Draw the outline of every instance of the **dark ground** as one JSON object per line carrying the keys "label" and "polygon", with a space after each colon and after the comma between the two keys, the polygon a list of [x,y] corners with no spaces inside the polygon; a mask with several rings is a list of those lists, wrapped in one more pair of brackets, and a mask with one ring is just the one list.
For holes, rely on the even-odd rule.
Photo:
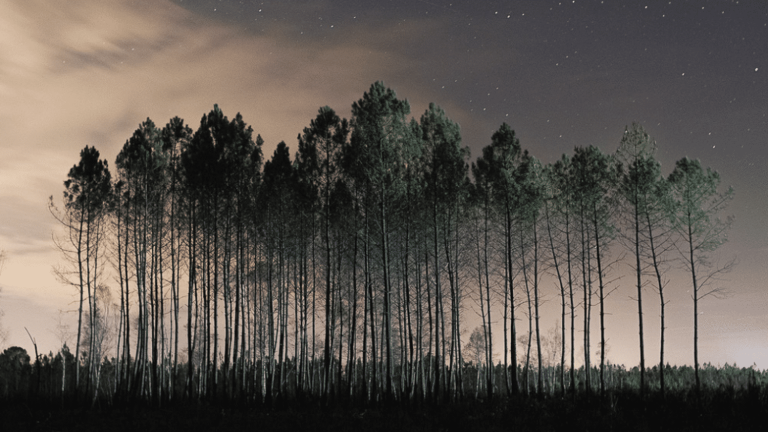
{"label": "dark ground", "polygon": [[635,394],[613,395],[602,401],[598,399],[523,398],[515,400],[500,400],[492,404],[473,402],[435,406],[407,407],[396,405],[363,408],[352,406],[323,407],[315,402],[266,408],[260,404],[235,408],[218,404],[186,404],[162,408],[141,406],[105,407],[89,409],[65,408],[44,403],[0,402],[0,431],[138,431],[142,432],[167,431],[398,431],[636,431],[719,431],[768,430],[768,408],[763,391],[738,393],[723,391],[704,395],[698,402],[690,395],[671,395],[664,399],[650,395],[643,404]]}

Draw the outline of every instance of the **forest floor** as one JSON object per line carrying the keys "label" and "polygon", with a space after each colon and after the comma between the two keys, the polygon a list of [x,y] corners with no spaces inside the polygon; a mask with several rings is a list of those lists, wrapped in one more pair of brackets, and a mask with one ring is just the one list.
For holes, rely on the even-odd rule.
{"label": "forest floor", "polygon": [[64,408],[26,402],[0,402],[0,431],[110,431],[138,431],[143,432],[166,431],[371,431],[609,431],[727,431],[764,430],[768,419],[768,406],[763,392],[752,394],[722,391],[709,394],[697,401],[683,394],[665,397],[651,396],[641,403],[635,394],[613,395],[603,400],[579,398],[528,398],[498,400],[493,404],[474,402],[433,406],[407,407],[397,405],[363,408],[348,406],[325,407],[315,403],[297,404],[266,408],[262,405],[236,408],[212,404],[187,404],[161,408],[141,406],[84,409]]}

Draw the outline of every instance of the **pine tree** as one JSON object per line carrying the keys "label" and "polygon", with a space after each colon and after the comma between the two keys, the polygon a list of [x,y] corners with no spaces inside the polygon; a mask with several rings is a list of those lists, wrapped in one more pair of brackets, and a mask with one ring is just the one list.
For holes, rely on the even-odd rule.
{"label": "pine tree", "polygon": [[[448,119],[443,110],[434,104],[431,104],[420,120],[423,146],[422,164],[426,196],[430,203],[432,214],[434,265],[437,307],[441,312],[443,307],[440,271],[444,268],[440,263],[439,243],[438,238],[442,239],[449,282],[451,310],[451,353],[455,353],[448,366],[451,371],[449,389],[462,386],[461,374],[462,362],[460,358],[460,290],[457,253],[460,246],[457,240],[461,207],[464,203],[464,188],[467,181],[468,167],[466,160],[470,154],[468,148],[462,146],[459,125]],[[441,388],[440,379],[444,372],[445,357],[441,361],[437,355],[440,339],[436,339],[436,395],[439,399],[446,389]],[[445,317],[442,312],[435,320],[444,324]]]}
{"label": "pine tree", "polygon": [[[515,324],[515,297],[513,264],[514,260],[513,235],[513,221],[516,216],[516,206],[520,192],[520,186],[517,182],[515,173],[521,159],[521,151],[520,144],[513,130],[504,122],[492,136],[492,143],[483,149],[483,158],[489,164],[489,173],[494,192],[494,202],[503,220],[502,238],[504,243],[504,316],[505,364],[505,378],[512,371],[511,380],[507,378],[507,391],[517,395],[520,389],[517,368],[517,334]],[[507,352],[511,354],[511,366],[507,360]],[[510,333],[507,336],[507,323],[509,323]]]}
{"label": "pine tree", "polygon": [[[590,378],[590,325],[593,290],[593,273],[597,275],[598,289],[600,330],[600,394],[605,395],[605,354],[606,350],[605,331],[605,299],[608,294],[606,284],[606,274],[607,266],[605,260],[610,242],[615,234],[611,211],[611,199],[614,194],[613,188],[617,181],[617,171],[612,157],[604,154],[596,147],[590,146],[586,148],[577,147],[572,160],[576,184],[576,198],[578,209],[582,248],[582,277],[584,292],[584,343],[586,384],[587,395],[591,391]],[[593,272],[593,246],[596,271]]]}
{"label": "pine tree", "polygon": [[394,370],[392,340],[392,290],[390,244],[390,221],[392,208],[404,192],[403,174],[414,144],[413,130],[405,119],[410,112],[410,106],[406,100],[398,100],[394,91],[385,87],[383,83],[375,82],[361,99],[353,104],[351,126],[352,130],[351,141],[345,156],[345,165],[348,169],[348,175],[358,183],[368,185],[365,189],[369,202],[377,207],[376,219],[379,230],[382,275],[381,280],[383,291],[383,345],[385,356],[384,392],[387,398],[393,396],[393,376]]}
{"label": "pine tree", "polygon": [[321,392],[328,398],[331,392],[330,380],[331,376],[332,343],[331,336],[333,321],[332,317],[331,302],[332,280],[331,276],[333,264],[331,253],[331,196],[331,192],[339,176],[337,167],[341,149],[345,145],[349,131],[347,119],[340,119],[332,109],[326,106],[319,109],[318,115],[303,132],[303,136],[299,136],[299,150],[297,156],[297,168],[303,175],[303,181],[315,187],[320,195],[320,207],[322,211],[323,238],[325,257],[325,313],[324,362],[324,380]]}
{"label": "pine tree", "polygon": [[[53,215],[67,231],[67,241],[56,240],[57,246],[74,269],[56,268],[57,276],[64,282],[76,287],[79,292],[78,325],[75,359],[80,359],[81,336],[85,327],[92,329],[96,327],[98,300],[97,288],[101,285],[101,270],[98,260],[105,254],[102,248],[105,226],[104,222],[111,204],[112,190],[111,177],[106,160],[99,160],[99,152],[93,147],[86,146],[80,153],[80,162],[71,168],[64,184],[64,213],[59,213],[51,197],[49,203],[49,207]],[[85,344],[88,348],[88,377],[86,383],[86,392],[96,381],[96,366],[100,361],[99,357],[94,358],[96,332],[90,332],[90,336]],[[83,324],[84,312],[83,303],[86,295],[88,300],[87,323]],[[78,391],[80,368],[77,366],[75,384]]]}
{"label": "pine tree", "polygon": [[735,262],[731,261],[723,266],[713,266],[709,260],[710,254],[719,248],[727,239],[727,231],[730,227],[732,219],[721,220],[718,216],[735,194],[732,187],[723,192],[718,191],[721,180],[718,173],[708,168],[704,169],[699,161],[684,158],[677,161],[674,169],[669,176],[673,196],[675,200],[674,226],[685,246],[676,248],[682,258],[683,267],[690,272],[692,279],[692,295],[694,310],[694,367],[696,392],[700,393],[701,383],[699,373],[698,350],[698,309],[700,300],[709,296],[720,297],[728,293],[725,288],[710,285],[717,281],[716,277],[732,268]]}

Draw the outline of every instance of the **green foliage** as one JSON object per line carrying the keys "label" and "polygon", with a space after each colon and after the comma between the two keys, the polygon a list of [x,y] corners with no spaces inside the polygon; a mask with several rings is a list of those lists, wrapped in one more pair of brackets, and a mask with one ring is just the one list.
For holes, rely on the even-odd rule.
{"label": "green foliage", "polygon": [[502,203],[510,203],[515,202],[519,193],[520,185],[517,183],[515,174],[522,154],[520,144],[513,130],[504,122],[500,127],[492,136],[492,144],[483,149],[483,159],[487,165],[488,177],[490,178],[497,200]]}
{"label": "green foliage", "polygon": [[728,203],[734,197],[734,191],[732,187],[723,192],[718,191],[721,180],[719,174],[710,168],[704,169],[701,165],[700,161],[684,158],[677,161],[675,168],[669,176],[672,194],[675,200],[675,207],[674,220],[675,227],[686,240],[690,239],[693,243],[693,253],[701,263],[706,263],[706,256],[727,241],[727,232],[733,219],[729,218],[724,221],[719,218],[719,212],[725,209]]}
{"label": "green foliage", "polygon": [[577,147],[572,160],[574,187],[580,203],[588,211],[595,209],[605,214],[612,197],[612,189],[616,182],[618,174],[615,164],[610,156],[603,153],[595,146]]}
{"label": "green foliage", "polygon": [[124,178],[134,189],[142,191],[142,193],[136,193],[135,199],[144,200],[149,200],[150,189],[157,191],[157,187],[164,184],[166,176],[166,167],[169,161],[167,156],[163,151],[163,142],[160,130],[156,128],[154,122],[147,118],[126,142],[117,157],[116,162],[119,171]]}
{"label": "green foliage", "polygon": [[358,183],[370,185],[381,193],[397,195],[402,192],[402,178],[408,162],[413,160],[416,149],[414,145],[413,129],[405,119],[410,112],[410,107],[407,101],[397,99],[396,93],[381,82],[376,82],[352,107],[352,119],[350,123],[352,130],[350,145],[346,148],[343,165],[349,176]]}
{"label": "green foliage", "polygon": [[112,187],[111,178],[107,162],[99,159],[99,152],[93,147],[86,146],[80,153],[80,162],[71,168],[68,174],[68,178],[64,183],[65,189],[64,194],[65,206],[70,212],[82,213],[90,220],[94,220],[108,208]]}
{"label": "green foliage", "polygon": [[423,172],[427,195],[441,206],[452,206],[462,194],[469,167],[466,162],[469,156],[469,147],[461,147],[461,139],[459,125],[448,118],[443,110],[435,104],[430,104],[426,112],[421,116],[420,125],[423,148],[421,165]]}

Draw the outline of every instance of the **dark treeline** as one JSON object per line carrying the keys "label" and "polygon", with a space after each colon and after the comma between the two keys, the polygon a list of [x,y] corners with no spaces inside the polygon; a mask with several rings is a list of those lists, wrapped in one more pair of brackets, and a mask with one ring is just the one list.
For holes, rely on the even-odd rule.
{"label": "dark treeline", "polygon": [[[450,401],[522,394],[602,393],[620,387],[617,375],[630,373],[609,364],[605,355],[605,298],[617,288],[637,296],[640,355],[637,389],[666,389],[663,333],[666,273],[674,266],[689,272],[695,317],[700,299],[721,293],[708,282],[728,267],[710,267],[707,256],[724,241],[728,223],[717,218],[733,191],[719,192],[719,175],[694,160],[682,158],[668,177],[662,176],[653,140],[637,123],[627,128],[614,155],[590,145],[545,166],[523,149],[510,126],[502,124],[477,160],[470,163],[469,148],[462,147],[459,126],[432,103],[418,121],[410,117],[410,105],[378,81],[353,106],[349,121],[324,106],[299,136],[295,153],[282,141],[268,160],[262,154],[263,141],[239,115],[229,120],[216,105],[194,131],[177,117],[161,128],[147,118],[124,144],[111,171],[94,147],[85,147],[66,180],[62,207],[51,198],[51,211],[65,229],[56,241],[65,261],[57,270],[60,279],[77,289],[79,305],[74,354],[66,347],[49,359],[49,376],[38,375],[38,388],[88,401],[143,400],[156,405],[175,400],[227,400],[260,401],[309,397],[326,401]],[[645,362],[643,300],[660,302],[662,336],[658,362]],[[540,319],[544,276],[556,280],[560,327],[543,336]],[[632,264],[632,286],[617,286],[618,263]],[[695,323],[693,385],[701,387]],[[475,316],[478,310],[481,323],[471,331],[465,327]],[[591,364],[590,353],[599,348],[600,365]],[[599,320],[599,335],[589,331],[592,320]],[[71,368],[53,365],[70,357]],[[657,294],[656,300],[643,297],[647,289]],[[583,356],[577,363],[576,350],[581,344]]]}

